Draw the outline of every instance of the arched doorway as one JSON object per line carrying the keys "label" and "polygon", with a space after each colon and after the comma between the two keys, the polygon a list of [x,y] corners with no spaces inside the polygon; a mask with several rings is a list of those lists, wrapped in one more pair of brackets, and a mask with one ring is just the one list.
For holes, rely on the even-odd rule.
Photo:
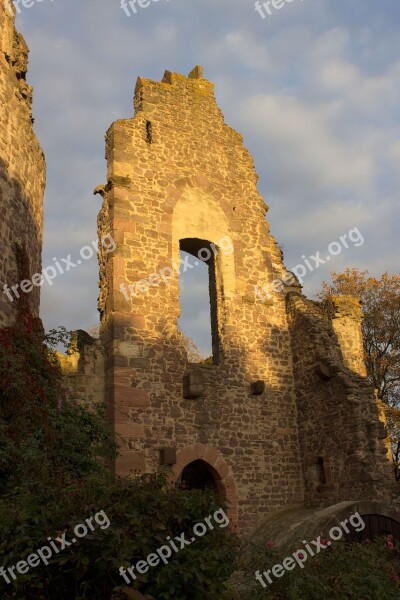
{"label": "arched doorway", "polygon": [[215,477],[209,465],[205,461],[197,459],[185,466],[175,484],[183,489],[187,489],[209,490],[213,491],[218,496],[218,490]]}
{"label": "arched doorway", "polygon": [[218,496],[225,508],[230,521],[230,528],[237,531],[238,517],[238,500],[235,482],[231,468],[217,450],[211,446],[204,444],[196,444],[183,448],[177,452],[176,463],[171,467],[170,482],[175,485],[183,480],[190,489],[215,489]]}
{"label": "arched doorway", "polygon": [[346,540],[353,542],[362,542],[365,540],[372,540],[378,537],[385,537],[391,535],[397,543],[397,545],[400,544],[400,523],[390,517],[378,514],[361,514],[363,520],[365,524],[365,528],[360,532],[352,531],[346,535]]}

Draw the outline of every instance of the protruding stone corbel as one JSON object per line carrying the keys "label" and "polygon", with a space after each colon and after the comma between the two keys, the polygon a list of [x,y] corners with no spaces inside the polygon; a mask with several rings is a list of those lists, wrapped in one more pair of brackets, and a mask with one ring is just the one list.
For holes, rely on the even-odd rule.
{"label": "protruding stone corbel", "polygon": [[174,447],[162,447],[159,451],[159,464],[162,465],[171,465],[176,464],[176,448]]}
{"label": "protruding stone corbel", "polygon": [[101,195],[103,198],[106,192],[106,186],[104,185],[99,185],[94,189],[93,194],[96,195],[98,194]]}

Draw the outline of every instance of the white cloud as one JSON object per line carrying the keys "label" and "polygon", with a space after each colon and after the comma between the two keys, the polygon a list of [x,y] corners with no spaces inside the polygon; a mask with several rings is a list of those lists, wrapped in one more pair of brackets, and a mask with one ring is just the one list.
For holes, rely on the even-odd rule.
{"label": "white cloud", "polygon": [[329,103],[310,106],[305,105],[296,98],[282,95],[259,95],[249,99],[242,109],[251,125],[268,142],[269,148],[273,146],[275,161],[280,163],[283,177],[304,178],[315,183],[317,189],[332,186],[370,187],[373,182],[374,168],[372,157],[361,148],[357,147],[356,141],[350,146],[336,137],[332,122],[338,107]]}
{"label": "white cloud", "polygon": [[[165,69],[187,73],[196,63],[204,64],[206,76],[214,81],[219,102],[228,123],[243,134],[247,146],[254,156],[260,177],[259,187],[271,209],[268,217],[277,240],[285,244],[286,263],[295,264],[300,256],[321,249],[354,226],[358,226],[367,240],[362,248],[339,255],[335,270],[350,263],[376,270],[397,269],[398,242],[400,159],[398,99],[400,95],[399,27],[400,13],[386,3],[364,0],[362,5],[344,0],[310,0],[290,4],[267,20],[259,19],[253,5],[239,0],[175,0],[155,3],[129,20],[117,2],[70,0],[66,2],[39,3],[21,15],[19,24],[31,49],[29,80],[34,86],[34,113],[37,131],[46,153],[48,168],[48,188],[46,196],[44,265],[55,257],[77,252],[96,230],[96,213],[100,204],[91,194],[94,187],[105,180],[104,133],[114,119],[131,117],[133,91],[137,75],[160,80]],[[42,311],[46,323],[65,322],[76,328],[93,321],[96,310],[97,286],[97,264],[93,261],[51,290],[43,290]],[[191,317],[200,331],[205,324],[193,290],[191,301],[195,310]],[[322,269],[306,280],[307,291],[328,275]]]}

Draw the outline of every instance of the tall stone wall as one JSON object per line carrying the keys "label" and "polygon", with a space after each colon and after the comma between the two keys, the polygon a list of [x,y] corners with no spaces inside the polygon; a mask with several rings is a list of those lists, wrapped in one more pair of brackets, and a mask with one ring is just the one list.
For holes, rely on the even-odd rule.
{"label": "tall stone wall", "polygon": [[[190,462],[201,458],[214,474],[222,494],[227,496],[231,516],[245,531],[267,512],[303,500],[303,482],[299,449],[290,339],[284,297],[276,292],[267,304],[255,299],[255,285],[287,275],[278,249],[264,218],[267,207],[257,191],[254,164],[238,133],[226,125],[214,98],[213,85],[202,77],[199,67],[187,77],[167,71],[162,82],[138,79],[135,94],[135,117],[114,122],[107,134],[108,183],[102,191],[103,205],[99,217],[99,237],[109,226],[118,248],[110,255],[101,257],[100,311],[102,316],[102,335],[106,350],[106,394],[112,408],[116,431],[123,439],[123,450],[115,468],[120,475],[140,470],[154,471],[160,464],[160,449],[167,448],[177,453],[171,465],[173,479]],[[166,282],[153,277],[150,287],[141,282],[135,296],[128,287],[178,263],[180,247],[195,255],[202,246],[217,247],[218,254],[209,261],[212,295],[214,364],[190,364],[177,323],[180,314],[178,273],[174,271]],[[266,385],[259,395],[251,392],[251,384],[260,379]],[[199,392],[197,399],[183,397]]]}
{"label": "tall stone wall", "polygon": [[[207,469],[221,497],[227,501],[231,521],[246,533],[266,516],[291,505],[328,506],[337,502],[358,500],[387,501],[398,497],[387,450],[385,425],[379,419],[379,406],[365,378],[359,302],[352,298],[335,297],[323,304],[307,300],[284,266],[281,253],[265,219],[267,207],[257,191],[254,164],[239,134],[226,125],[214,98],[213,85],[204,79],[198,66],[187,77],[167,71],[161,83],[138,78],[134,97],[135,117],[114,122],[106,135],[107,183],[95,189],[103,198],[98,220],[99,239],[111,234],[117,246],[113,253],[100,252],[100,293],[101,337],[105,350],[105,393],[115,431],[123,446],[115,470],[120,475],[156,470],[161,464],[168,466],[171,482],[179,482],[190,467]],[[180,315],[179,290],[179,250],[191,254],[193,269],[203,259],[209,267],[213,357],[206,363],[191,363],[177,322]],[[256,294],[260,284],[270,295]]]}
{"label": "tall stone wall", "polygon": [[[45,185],[45,159],[33,129],[32,107],[32,88],[26,82],[28,55],[28,48],[21,34],[17,33],[14,25],[15,13],[14,5],[4,0],[0,0],[0,238],[2,242],[0,257],[0,327],[11,324],[15,316],[16,308],[16,295],[12,290],[5,294],[4,285],[12,286],[21,283],[21,273],[17,269],[16,253],[25,256],[28,263],[23,275],[28,278],[41,271],[41,259],[43,224],[43,196]],[[34,317],[39,315],[39,287],[25,285],[25,291],[33,287],[32,291],[26,292]],[[16,291],[18,295],[25,296],[19,287]]]}
{"label": "tall stone wall", "polygon": [[295,293],[289,293],[287,302],[290,327],[292,338],[302,464],[305,480],[305,503],[310,506],[325,506],[346,500],[360,499],[386,502],[398,498],[398,491],[388,454],[386,425],[381,419],[381,407],[366,378],[362,347],[360,302],[351,297],[334,297],[326,303],[314,303]]}

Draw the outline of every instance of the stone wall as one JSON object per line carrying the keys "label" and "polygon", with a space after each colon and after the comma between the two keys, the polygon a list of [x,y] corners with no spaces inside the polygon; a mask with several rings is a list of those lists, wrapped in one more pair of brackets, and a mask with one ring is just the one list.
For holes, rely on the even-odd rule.
{"label": "stone wall", "polygon": [[[20,282],[21,273],[17,270],[16,253],[19,249],[29,262],[24,273],[24,277],[30,277],[41,270],[41,257],[43,226],[43,210],[42,205],[45,182],[45,162],[43,153],[33,130],[32,106],[32,89],[26,82],[28,55],[28,48],[21,34],[17,33],[14,24],[14,8],[11,1],[8,5],[4,0],[0,0],[0,215],[0,237],[2,244],[0,256],[0,327],[11,324],[14,318],[16,309],[15,294],[11,291],[6,294],[3,287],[6,283],[10,287]],[[35,287],[27,294],[34,317],[39,315],[39,287]],[[18,287],[17,294],[24,295]]]}
{"label": "stone wall", "polygon": [[[270,514],[294,505],[321,506],[362,499],[377,502],[399,499],[390,464],[382,408],[367,383],[362,345],[360,305],[354,298],[338,297],[319,304],[302,297],[299,285],[289,279],[281,253],[265,219],[268,208],[258,192],[253,160],[245,147],[241,136],[226,124],[214,98],[213,84],[204,79],[200,66],[186,76],[166,71],[162,83],[138,78],[134,99],[135,117],[114,122],[106,136],[107,183],[94,191],[103,197],[98,219],[99,240],[111,234],[117,246],[113,253],[100,248],[100,288],[101,342],[82,331],[75,332],[67,356],[59,355],[70,396],[88,405],[107,400],[111,422],[122,445],[115,472],[123,476],[167,466],[171,483],[179,481],[187,465],[204,465],[227,506],[232,523],[245,533]],[[14,14],[0,1],[0,234],[3,244],[0,260],[0,327],[12,323],[16,307],[10,287],[41,271],[42,203],[45,181],[45,160],[32,126],[32,89],[26,82],[28,48],[14,26]],[[180,314],[178,270],[180,249],[209,265],[213,358],[205,363],[191,363],[188,357],[185,341],[177,323]],[[27,294],[34,317],[39,313],[39,286]],[[263,302],[255,291],[260,286],[271,286],[271,294]],[[280,289],[272,284],[277,279],[287,281]]]}
{"label": "stone wall", "polygon": [[[121,474],[158,468],[161,448],[176,450],[180,470],[190,461],[203,460],[212,470],[230,504],[230,513],[244,531],[272,509],[303,501],[303,489],[291,355],[291,343],[283,294],[274,293],[272,302],[263,303],[255,298],[255,285],[287,275],[280,252],[264,218],[267,208],[257,190],[254,163],[239,134],[226,125],[214,98],[213,85],[203,78],[199,67],[187,77],[167,71],[162,82],[138,79],[135,94],[135,117],[114,122],[107,134],[108,182],[101,190],[104,202],[99,217],[99,237],[109,225],[118,249],[101,259],[100,309],[102,316],[102,337],[106,350],[106,394],[113,411],[116,432],[122,436],[124,447],[115,469]],[[148,288],[141,282],[142,293],[130,295],[128,286],[178,262],[180,247],[196,254],[199,248],[212,244],[220,248],[217,256],[209,261],[214,299],[214,364],[190,364],[177,322],[180,313],[178,276],[175,271],[166,285],[163,281]],[[190,387],[202,380],[200,398],[183,398],[184,376]],[[262,379],[265,388],[260,395],[251,394],[251,383]],[[234,252],[223,251],[230,240]],[[121,283],[129,293],[121,291]]]}
{"label": "stone wall", "polygon": [[[243,532],[249,531],[266,516],[293,505],[322,506],[360,499],[383,501],[399,498],[387,453],[386,432],[375,396],[367,384],[363,357],[360,304],[355,298],[336,297],[324,303],[311,302],[301,295],[301,286],[288,275],[279,249],[264,217],[268,208],[257,191],[254,164],[239,134],[226,125],[214,98],[213,85],[204,79],[198,66],[187,77],[167,71],[161,83],[138,78],[134,97],[135,117],[113,123],[106,135],[107,183],[95,189],[103,198],[98,220],[99,239],[110,233],[118,246],[113,253],[100,252],[100,293],[101,337],[105,352],[105,393],[116,434],[123,444],[115,472],[125,476],[167,465],[171,482],[179,482],[189,464],[206,466],[221,497],[227,501],[230,519]],[[180,315],[179,292],[179,250],[184,250],[197,259],[204,250],[209,269],[213,356],[207,363],[191,363],[177,321]],[[263,302],[256,293],[256,286],[272,290]],[[286,283],[276,287],[278,278]]]}
{"label": "stone wall", "polygon": [[381,408],[365,376],[365,369],[362,358],[361,313],[359,302],[352,298],[334,297],[327,305],[309,301],[299,294],[289,293],[288,298],[288,313],[292,338],[302,464],[305,478],[305,503],[310,506],[326,506],[340,501],[357,499],[381,501],[398,497],[398,491],[394,478],[386,442],[387,434],[384,422],[380,422]]}
{"label": "stone wall", "polygon": [[359,299],[347,296],[336,296],[323,303],[322,307],[328,318],[332,322],[332,326],[336,337],[340,347],[344,365],[362,377],[367,375],[364,353],[361,323],[363,317],[361,309],[361,303]]}
{"label": "stone wall", "polygon": [[64,386],[69,398],[76,400],[89,408],[96,404],[104,402],[104,349],[100,341],[93,338],[83,330],[72,331],[71,340],[66,355],[57,353],[62,369]]}

